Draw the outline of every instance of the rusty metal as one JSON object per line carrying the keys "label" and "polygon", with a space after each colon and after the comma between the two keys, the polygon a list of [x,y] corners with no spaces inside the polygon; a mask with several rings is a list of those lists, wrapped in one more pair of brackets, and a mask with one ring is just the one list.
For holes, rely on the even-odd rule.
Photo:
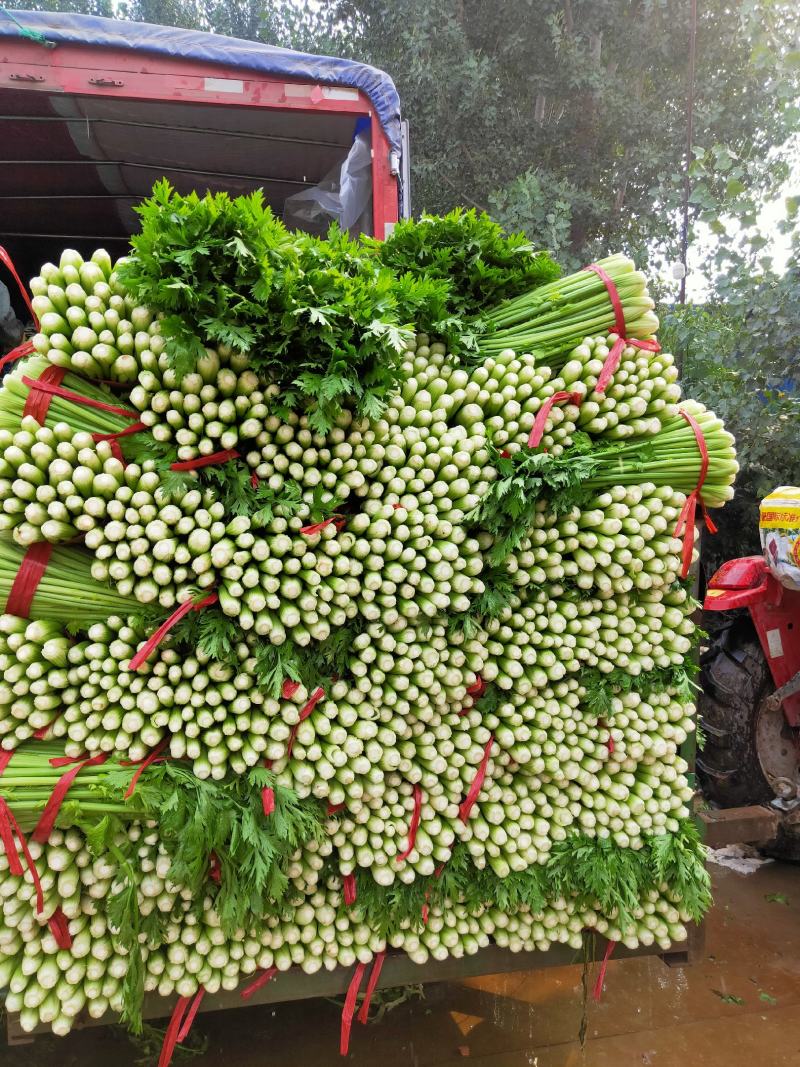
{"label": "rusty metal", "polygon": [[768,842],[776,836],[780,819],[778,813],[771,809],[762,805],[747,806],[722,809],[711,809],[699,812],[697,816],[704,830],[704,837],[706,844],[713,848],[745,842],[755,844]]}

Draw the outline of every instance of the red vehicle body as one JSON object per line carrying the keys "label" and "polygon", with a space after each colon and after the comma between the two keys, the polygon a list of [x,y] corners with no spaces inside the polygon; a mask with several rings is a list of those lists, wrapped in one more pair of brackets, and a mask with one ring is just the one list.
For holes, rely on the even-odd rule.
{"label": "red vehicle body", "polygon": [[[780,689],[792,680],[800,670],[800,592],[787,589],[778,582],[769,570],[763,556],[751,556],[727,562],[718,570],[709,583],[704,605],[706,611],[727,611],[739,608],[747,608],[764,652],[776,689]],[[800,727],[800,691],[783,697],[782,703],[785,716],[791,727]]]}
{"label": "red vehicle body", "polygon": [[701,657],[702,691],[699,702],[699,721],[707,739],[696,764],[706,798],[724,807],[766,804],[783,816],[777,838],[769,850],[779,855],[800,859],[800,592],[785,587],[772,575],[763,556],[751,556],[726,562],[711,578],[704,601],[705,611],[732,613]]}

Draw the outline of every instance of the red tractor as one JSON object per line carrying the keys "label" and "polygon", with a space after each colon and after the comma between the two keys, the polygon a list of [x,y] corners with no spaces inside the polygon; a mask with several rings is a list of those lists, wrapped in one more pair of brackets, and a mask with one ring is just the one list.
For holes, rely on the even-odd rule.
{"label": "red tractor", "polygon": [[723,808],[764,805],[779,815],[777,835],[765,847],[770,854],[800,860],[800,584],[786,575],[798,573],[800,542],[797,529],[791,533],[789,570],[778,565],[774,535],[765,532],[765,511],[762,503],[761,524],[765,556],[751,556],[726,562],[712,577],[703,603],[706,611],[731,613],[700,658],[702,692],[699,702],[699,723],[706,742],[697,759],[697,769],[706,799]]}

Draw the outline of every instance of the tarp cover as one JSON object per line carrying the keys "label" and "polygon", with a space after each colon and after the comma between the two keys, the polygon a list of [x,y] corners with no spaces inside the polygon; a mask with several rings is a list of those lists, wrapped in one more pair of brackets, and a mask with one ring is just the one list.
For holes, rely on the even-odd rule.
{"label": "tarp cover", "polygon": [[[50,42],[80,44],[100,48],[113,48],[209,62],[234,70],[295,78],[315,83],[351,87],[363,91],[372,103],[392,148],[400,152],[400,102],[394,83],[387,74],[369,65],[346,59],[308,54],[268,45],[205,32],[63,12],[12,10],[11,14],[25,27],[43,33]],[[20,37],[20,29],[0,7],[0,37]]]}

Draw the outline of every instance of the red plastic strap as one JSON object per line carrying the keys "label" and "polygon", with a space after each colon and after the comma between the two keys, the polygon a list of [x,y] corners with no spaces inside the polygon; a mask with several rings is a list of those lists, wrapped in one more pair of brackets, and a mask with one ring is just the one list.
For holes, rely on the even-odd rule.
{"label": "red plastic strap", "polygon": [[276,803],[275,800],[275,793],[272,787],[267,786],[262,789],[262,807],[264,816],[270,816],[275,810]]}
{"label": "red plastic strap", "polygon": [[615,330],[623,338],[626,331],[626,325],[622,303],[615,285],[612,279],[598,264],[593,263],[584,268],[585,272],[594,272],[603,282],[607,290],[608,294],[615,316]]}
{"label": "red plastic strap", "polygon": [[222,874],[221,865],[218,857],[215,852],[212,851],[209,858],[209,877],[215,884],[219,884],[221,882]]}
{"label": "red plastic strap", "polygon": [[600,1001],[607,968],[609,960],[617,943],[618,942],[609,939],[605,952],[598,977],[593,990],[593,998],[596,1002]]}
{"label": "red plastic strap", "polygon": [[630,340],[626,338],[626,324],[623,306],[617,288],[611,277],[598,264],[591,264],[583,270],[595,272],[605,286],[614,312],[615,320],[615,331],[618,337],[604,363],[594,391],[603,394],[618,367],[621,356],[626,346],[631,346],[651,352],[661,352],[661,345],[655,340]]}
{"label": "red plastic strap", "polygon": [[364,963],[358,963],[348,989],[342,1014],[340,1044],[340,1055],[344,1056],[348,1054],[351,1027],[358,993],[366,966]]}
{"label": "red plastic strap", "polygon": [[[139,422],[138,413],[119,407],[79,394],[63,388],[58,384],[46,380],[43,373],[38,380],[22,376],[22,383],[37,391],[66,399],[79,404],[110,413]],[[65,368],[55,368],[63,372]]]}
{"label": "red plastic strap", "polygon": [[48,724],[37,729],[33,734],[33,738],[37,740],[42,740],[46,739],[49,732],[54,725],[61,717],[62,712],[59,712]]}
{"label": "red plastic strap", "polygon": [[10,875],[22,877],[24,872],[14,840],[16,836],[21,851],[26,862],[36,892],[36,915],[41,915],[44,910],[44,896],[39,874],[29,850],[27,841],[4,798],[0,795],[0,838],[7,856]]}
{"label": "red plastic strap", "polygon": [[537,413],[528,441],[528,447],[533,448],[538,447],[544,434],[547,419],[553,406],[557,404],[566,403],[580,404],[583,396],[578,392],[558,391],[545,400]]}
{"label": "red plastic strap", "polygon": [[292,698],[300,687],[301,682],[293,681],[288,679],[283,682],[282,689],[282,698],[288,700]]}
{"label": "red plastic strap", "polygon": [[15,279],[21,295],[29,311],[37,331],[40,326],[38,318],[33,309],[30,296],[19,275],[8,252],[4,247],[0,246],[0,260],[7,268]]}
{"label": "red plastic strap", "polygon": [[31,341],[25,341],[4,355],[0,360],[0,370],[9,364],[19,359],[24,358],[32,354],[35,350]]}
{"label": "red plastic strap", "polygon": [[256,472],[253,471],[250,478],[250,483],[252,488],[257,489],[260,483],[260,480]]}
{"label": "red plastic strap", "polygon": [[188,471],[212,465],[221,464],[240,457],[238,453],[235,449],[228,449],[213,454],[199,457],[186,461],[175,462],[170,465],[170,469],[174,471]]}
{"label": "red plastic strap", "polygon": [[504,449],[499,453],[501,458],[510,458],[511,454],[509,450],[508,449]]}
{"label": "red plastic strap", "polygon": [[286,758],[290,757],[299,727],[302,722],[310,716],[316,705],[325,696],[323,687],[318,687],[313,693],[301,710],[299,714],[298,721],[292,728],[287,744]]}
{"label": "red plastic strap", "polygon": [[689,572],[694,542],[696,511],[698,502],[709,534],[717,534],[717,528],[703,501],[701,493],[708,471],[709,463],[709,455],[706,442],[701,428],[693,416],[684,409],[680,409],[680,414],[686,419],[693,431],[701,457],[701,468],[696,487],[688,496],[680,512],[674,533],[675,538],[683,538],[681,578],[686,578]]}
{"label": "red plastic strap", "polygon": [[419,784],[415,784],[413,788],[414,806],[407,839],[407,847],[401,854],[396,855],[396,862],[402,862],[406,860],[414,848],[421,817],[422,791]]}
{"label": "red plastic strap", "polygon": [[191,611],[197,611],[218,601],[218,594],[213,592],[196,602],[188,601],[181,605],[151,636],[132,658],[129,663],[129,670],[138,670],[146,661],[173,627],[186,615]]}
{"label": "red plastic strap", "polygon": [[141,775],[147,767],[155,763],[161,754],[168,745],[169,739],[164,739],[161,743],[146,756],[143,760],[138,763],[137,769],[134,773],[127,789],[124,795],[124,799],[127,800],[132,796]]}
{"label": "red plastic strap", "polygon": [[405,508],[405,505],[396,502],[392,505],[394,510],[400,510]]}
{"label": "red plastic strap", "polygon": [[476,680],[473,684],[467,687],[466,691],[469,695],[474,697],[476,700],[483,695],[486,691],[487,686],[481,675],[477,675]]}
{"label": "red plastic strap", "polygon": [[484,753],[475,778],[465,799],[459,807],[459,816],[462,822],[466,823],[472,808],[480,792],[484,781],[489,760],[492,746],[494,742],[494,736],[492,733],[484,749]]}
{"label": "red plastic strap", "polygon": [[321,522],[306,526],[300,528],[299,532],[306,536],[313,536],[317,534],[333,522],[339,531],[346,523],[346,519],[340,515],[334,515],[329,518]]}
{"label": "red plastic strap", "polygon": [[50,560],[54,546],[48,542],[36,542],[28,547],[23,557],[8,596],[4,612],[23,618],[28,618],[35,594]]}
{"label": "red plastic strap", "polygon": [[345,802],[335,805],[328,803],[326,810],[326,815],[332,815],[344,810],[345,806]]}
{"label": "red plastic strap", "polygon": [[376,955],[365,992],[364,998],[358,1016],[358,1021],[364,1025],[367,1023],[371,999],[377,985],[386,954],[385,950]]}
{"label": "red plastic strap", "polygon": [[613,736],[609,732],[609,737],[607,743],[607,748],[609,755],[613,755],[615,751],[615,744]]}
{"label": "red plastic strap", "polygon": [[8,765],[16,750],[15,749],[9,750],[0,747],[0,777],[2,775]]}
{"label": "red plastic strap", "polygon": [[[23,409],[23,417],[31,416],[40,424],[44,425],[51,402],[51,395],[45,390],[38,387],[42,384],[61,384],[66,374],[66,368],[48,365],[34,382],[34,387],[30,388]],[[23,376],[23,382],[31,383],[32,379]]]}
{"label": "red plastic strap", "polygon": [[84,767],[100,765],[108,760],[108,753],[101,753],[93,757],[77,761],[67,758],[61,758],[50,761],[53,766],[61,766],[68,762],[76,764],[59,779],[53,791],[31,836],[32,840],[42,844],[46,843],[54,826],[55,820],[68,791],[76,777]]}
{"label": "red plastic strap", "polygon": [[149,429],[143,422],[138,421],[119,431],[110,433],[93,433],[92,438],[94,442],[106,441],[110,443],[112,455],[125,465],[126,461],[119,443],[119,438],[126,437]]}
{"label": "red plastic strap", "polygon": [[242,1000],[247,1000],[257,991],[267,985],[278,972],[278,969],[275,965],[263,971],[250,985],[249,985],[240,993]]}
{"label": "red plastic strap", "polygon": [[181,1028],[184,1016],[191,1002],[191,997],[179,997],[167,1028],[158,1062],[158,1067],[168,1067],[171,1062],[175,1047],[178,1042],[178,1035]]}
{"label": "red plastic strap", "polygon": [[353,873],[343,876],[343,893],[345,905],[349,907],[355,903],[357,898],[357,883]]}
{"label": "red plastic strap", "polygon": [[60,906],[58,906],[51,917],[48,921],[48,926],[54,938],[59,949],[66,950],[70,950],[72,946],[72,938],[70,933],[66,916]]}
{"label": "red plastic strap", "polygon": [[0,836],[8,861],[10,874],[20,878],[24,872],[14,840],[16,822],[4,798],[0,795]]}
{"label": "red plastic strap", "polygon": [[630,346],[655,353],[661,351],[661,346],[656,340],[649,340],[627,339],[621,335],[613,344],[609,353],[605,360],[593,392],[603,394],[611,381],[618,368],[622,354],[626,346]]}
{"label": "red plastic strap", "polygon": [[177,1035],[177,1043],[182,1043],[188,1036],[192,1024],[199,1009],[200,1004],[205,994],[205,989],[201,986],[195,996],[191,1004]]}

